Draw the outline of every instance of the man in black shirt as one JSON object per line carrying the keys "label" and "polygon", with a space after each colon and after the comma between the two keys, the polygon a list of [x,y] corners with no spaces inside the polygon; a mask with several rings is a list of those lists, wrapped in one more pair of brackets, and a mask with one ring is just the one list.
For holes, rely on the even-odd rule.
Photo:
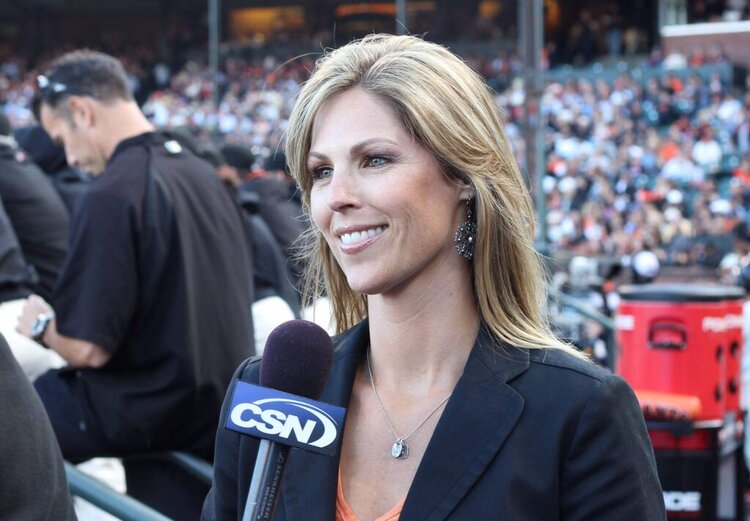
{"label": "man in black shirt", "polygon": [[[50,306],[38,296],[31,296],[19,320],[18,331],[36,338],[68,360],[69,368],[47,372],[34,383],[47,409],[66,458],[79,460],[101,455],[128,455],[167,450],[187,450],[210,458],[222,398],[236,366],[253,351],[251,265],[238,212],[211,167],[173,140],[154,132],[132,97],[121,64],[110,56],[90,51],[76,51],[57,59],[48,75],[39,78],[38,111],[42,125],[54,141],[64,145],[68,163],[97,175],[79,203],[72,222],[69,252]],[[168,514],[183,519],[177,504]],[[153,492],[160,497],[164,488],[162,484]]]}

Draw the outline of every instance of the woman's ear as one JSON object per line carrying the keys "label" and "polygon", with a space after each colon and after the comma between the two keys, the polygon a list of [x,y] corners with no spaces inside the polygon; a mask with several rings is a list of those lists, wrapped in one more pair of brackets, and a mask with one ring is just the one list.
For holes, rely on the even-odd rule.
{"label": "woman's ear", "polygon": [[476,191],[474,187],[470,185],[462,185],[460,193],[460,201],[468,201],[472,199],[476,196]]}

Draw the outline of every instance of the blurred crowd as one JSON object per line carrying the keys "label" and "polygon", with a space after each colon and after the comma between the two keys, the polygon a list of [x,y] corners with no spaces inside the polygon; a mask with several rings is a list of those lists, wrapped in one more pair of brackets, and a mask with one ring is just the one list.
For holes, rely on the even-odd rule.
{"label": "blurred crowd", "polygon": [[626,76],[619,76],[612,84],[584,80],[548,84],[541,109],[547,114],[545,191],[548,195],[547,238],[553,250],[568,250],[585,255],[613,255],[619,257],[645,250],[654,251],[663,263],[680,265],[697,264],[717,268],[721,258],[735,247],[734,238],[746,239],[747,205],[750,194],[747,171],[750,166],[750,96],[734,93],[715,73],[706,78],[695,74],[685,78],[669,75],[647,81],[644,85]]}
{"label": "blurred crowd", "polygon": [[[548,206],[546,239],[551,253],[570,252],[580,255],[626,257],[644,250],[653,251],[663,264],[717,266],[729,251],[747,254],[750,182],[750,78],[737,89],[717,72],[709,74],[668,72],[644,81],[625,73],[611,81],[582,79],[548,82],[542,96],[542,111],[546,117],[545,140],[546,173],[543,184]],[[206,65],[191,60],[176,72],[160,60],[126,60],[134,89],[149,87],[142,109],[157,127],[188,129],[199,143],[237,143],[249,146],[257,160],[256,166],[263,169],[281,148],[288,117],[297,92],[308,75],[316,56],[302,56],[288,61],[273,54],[245,57],[236,52],[225,60],[217,83]],[[506,115],[508,130],[520,159],[525,148],[520,128],[526,102],[519,59],[509,52],[487,59],[466,56],[466,61],[486,77],[496,91],[497,102]],[[35,72],[25,70],[14,60],[0,64],[0,103],[15,128],[34,123],[28,104],[34,91]],[[682,57],[691,66],[723,62],[721,49],[711,48]],[[679,58],[663,57],[655,49],[643,67],[661,67]]]}

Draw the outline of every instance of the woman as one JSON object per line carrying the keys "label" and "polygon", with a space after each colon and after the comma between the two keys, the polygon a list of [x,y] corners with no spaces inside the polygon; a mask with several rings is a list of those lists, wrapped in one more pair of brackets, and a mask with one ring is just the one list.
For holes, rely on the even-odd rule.
{"label": "woman", "polygon": [[[347,406],[348,412],[339,459],[296,452],[289,458],[275,519],[290,520],[552,520],[653,520],[666,518],[653,455],[638,404],[625,382],[600,369],[554,338],[543,319],[543,272],[533,247],[534,217],[531,201],[513,157],[490,91],[476,74],[444,48],[413,37],[373,35],[323,56],[299,97],[290,120],[286,155],[313,221],[307,294],[328,291],[338,331],[333,373],[320,401]],[[217,436],[215,483],[204,509],[205,518],[238,519],[258,444],[222,429]],[[257,382],[258,362],[250,362],[240,369],[243,379]]]}

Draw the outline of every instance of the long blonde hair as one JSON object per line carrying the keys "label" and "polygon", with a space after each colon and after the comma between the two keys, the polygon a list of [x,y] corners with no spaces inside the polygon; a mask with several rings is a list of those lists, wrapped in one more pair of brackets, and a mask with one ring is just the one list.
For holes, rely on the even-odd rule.
{"label": "long blonde hair", "polygon": [[[307,165],[315,117],[322,104],[336,94],[354,87],[362,88],[388,102],[412,136],[434,154],[448,179],[469,184],[476,190],[475,205],[478,233],[472,267],[474,292],[482,319],[496,338],[512,345],[533,348],[553,347],[578,352],[556,339],[549,329],[545,316],[545,272],[533,244],[535,221],[532,201],[512,152],[492,93],[481,77],[447,49],[413,36],[371,35],[330,52],[319,59],[311,77],[301,91],[291,115],[287,132],[286,151],[290,171],[301,188],[305,208],[309,211],[311,180]],[[337,330],[344,331],[367,316],[366,296],[352,291],[322,235],[313,225],[306,233],[307,249],[304,255],[308,267],[303,292],[305,301],[309,302],[324,292],[330,296]]]}

